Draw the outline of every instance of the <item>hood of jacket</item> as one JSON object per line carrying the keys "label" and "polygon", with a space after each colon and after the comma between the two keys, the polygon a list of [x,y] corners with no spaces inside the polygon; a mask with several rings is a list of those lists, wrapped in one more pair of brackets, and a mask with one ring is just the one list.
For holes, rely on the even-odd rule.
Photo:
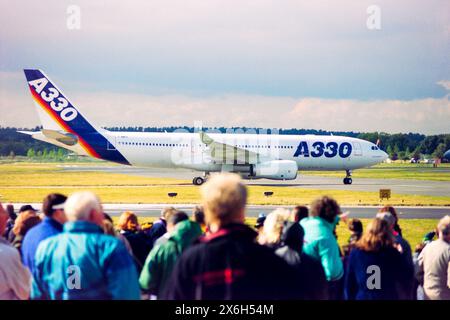
{"label": "hood of jacket", "polygon": [[169,238],[169,241],[175,242],[179,251],[180,252],[184,251],[187,247],[191,245],[196,239],[202,235],[202,231],[199,224],[190,220],[186,220],[180,222],[176,224],[175,228],[172,234]]}

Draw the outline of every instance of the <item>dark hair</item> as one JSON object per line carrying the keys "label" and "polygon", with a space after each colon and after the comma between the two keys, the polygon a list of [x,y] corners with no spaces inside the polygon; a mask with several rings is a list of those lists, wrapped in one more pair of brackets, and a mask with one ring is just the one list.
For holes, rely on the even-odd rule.
{"label": "dark hair", "polygon": [[200,224],[205,224],[205,216],[204,212],[203,207],[199,206],[195,206],[193,210],[193,217],[194,221]]}
{"label": "dark hair", "polygon": [[309,211],[307,207],[305,206],[297,206],[293,209],[293,213],[294,217],[293,216],[294,222],[298,222],[302,220],[303,219],[308,217]]}
{"label": "dark hair", "polygon": [[298,223],[290,221],[285,221],[283,226],[282,233],[280,239],[283,245],[285,245],[299,253],[303,252],[302,251],[305,231],[302,226]]}
{"label": "dark hair", "polygon": [[311,205],[310,212],[310,216],[316,217],[320,217],[329,222],[333,223],[337,215],[339,215],[341,212],[340,208],[337,202],[333,198],[326,196],[324,196],[315,200]]}
{"label": "dark hair", "polygon": [[348,227],[350,231],[354,231],[353,232],[358,234],[362,234],[363,230],[363,226],[361,221],[359,219],[353,218],[355,219],[350,219],[348,223]]}
{"label": "dark hair", "polygon": [[401,237],[402,235],[402,231],[398,223],[398,216],[396,211],[394,207],[390,206],[385,206],[379,210],[380,213],[387,212],[389,212],[395,219],[395,223],[393,227],[394,231],[396,231]]}
{"label": "dark hair", "polygon": [[11,220],[15,220],[17,218],[17,214],[14,211],[14,206],[10,204],[6,206],[6,212],[7,212],[9,217]]}
{"label": "dark hair", "polygon": [[113,223],[113,220],[110,215],[104,212],[103,215],[104,213],[104,219],[109,221],[109,222]]}
{"label": "dark hair", "polygon": [[55,193],[53,193],[48,195],[44,198],[43,203],[42,209],[44,214],[48,217],[52,216],[54,212],[53,206],[59,205],[64,203],[67,199],[67,197],[61,194]]}
{"label": "dark hair", "polygon": [[170,224],[175,225],[182,221],[188,220],[189,218],[187,214],[185,212],[181,211],[177,211],[177,212],[173,214],[168,218],[167,223]]}

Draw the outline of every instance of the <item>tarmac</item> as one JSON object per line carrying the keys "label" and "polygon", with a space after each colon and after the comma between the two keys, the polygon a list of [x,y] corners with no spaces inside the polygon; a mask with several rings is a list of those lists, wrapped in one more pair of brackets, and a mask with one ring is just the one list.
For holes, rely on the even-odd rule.
{"label": "tarmac", "polygon": [[[391,193],[401,194],[439,196],[450,196],[450,183],[446,181],[413,180],[391,179],[381,179],[353,178],[353,185],[344,185],[342,181],[345,175],[343,171],[342,178],[304,175],[300,172],[296,180],[284,181],[277,181],[265,179],[251,180],[245,181],[249,185],[256,185],[272,187],[279,186],[294,187],[310,189],[335,190],[364,191],[377,192],[381,189],[391,189]],[[198,172],[180,169],[165,169],[143,168],[115,166],[69,166],[63,166],[63,170],[74,171],[100,171],[107,172],[159,178],[171,178],[192,180],[194,176],[199,176]],[[450,168],[439,168],[443,174],[450,174]]]}

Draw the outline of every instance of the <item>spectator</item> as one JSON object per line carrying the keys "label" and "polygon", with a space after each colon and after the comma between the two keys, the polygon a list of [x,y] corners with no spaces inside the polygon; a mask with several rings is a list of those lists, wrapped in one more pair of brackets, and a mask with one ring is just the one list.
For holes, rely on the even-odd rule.
{"label": "spectator", "polygon": [[296,269],[299,276],[300,276],[302,285],[301,290],[301,298],[309,300],[324,300],[328,298],[328,288],[323,268],[319,261],[308,256],[302,252],[304,236],[304,231],[299,223],[288,221],[290,213],[282,209],[278,209],[268,215],[267,222],[264,227],[264,233],[266,234],[272,248],[276,248],[275,253]]}
{"label": "spectator", "polygon": [[424,298],[427,300],[450,300],[450,216],[448,215],[440,220],[437,227],[438,239],[425,246],[418,258],[419,270],[418,274],[419,282],[423,284],[424,294]]}
{"label": "spectator", "polygon": [[166,222],[169,216],[177,212],[177,210],[173,207],[167,207],[162,210],[160,218],[156,221],[153,224],[152,228],[149,230],[147,235],[151,238],[152,246],[154,245],[157,239],[164,235],[167,231],[166,226]]}
{"label": "spectator", "polygon": [[388,212],[393,216],[395,220],[393,228],[394,232],[395,230],[394,236],[397,236],[397,233],[401,238],[402,236],[402,231],[398,223],[398,219],[399,221],[398,215],[394,207],[390,206],[385,206],[379,210],[379,213],[384,213]]}
{"label": "spectator", "polygon": [[137,273],[132,259],[121,241],[109,235],[105,235],[101,227],[104,217],[101,204],[97,196],[90,192],[76,192],[67,199],[64,209],[68,220],[64,225],[62,233],[44,240],[39,246],[36,255],[35,268],[31,295],[33,299],[62,299],[66,300],[79,299],[96,299],[100,300],[115,299],[140,299],[140,294]]}
{"label": "spectator", "polygon": [[[27,268],[22,265],[18,251],[11,246],[5,239],[0,238],[0,300],[25,300],[29,298],[31,275]],[[10,218],[0,202],[0,234],[3,234],[5,230],[7,221]]]}
{"label": "spectator", "polygon": [[152,247],[152,243],[149,237],[145,233],[141,231],[137,216],[132,212],[127,211],[120,216],[117,224],[121,235],[126,238],[130,245],[134,256],[137,267],[139,272],[141,271],[144,264],[146,258],[150,251]]}
{"label": "spectator", "polygon": [[115,230],[114,224],[112,219],[108,214],[104,213],[104,219],[102,225],[105,234],[113,236],[122,241],[130,255],[133,256],[132,248],[131,247],[128,241],[125,237]]}
{"label": "spectator", "polygon": [[[408,242],[402,237],[400,233],[397,232],[395,227],[397,219],[395,217],[390,211],[383,211],[385,212],[381,212],[377,213],[376,218],[382,219],[387,221],[393,235],[394,236],[394,240],[397,245],[397,247],[408,264],[413,265],[411,248]],[[393,210],[392,206],[387,208],[392,208]]]}
{"label": "spectator", "polygon": [[193,242],[197,238],[203,234],[199,224],[189,220],[188,216],[183,212],[178,212],[170,217],[167,221],[167,230],[170,235],[165,242],[156,244],[145,261],[145,265],[141,273],[139,281],[142,288],[150,291],[153,295],[160,296],[164,290],[168,279],[178,258]]}
{"label": "spectator", "polygon": [[[357,241],[361,238],[363,231],[363,227],[362,222],[358,219],[350,219],[347,224],[348,228],[351,233],[350,237],[349,237],[347,245],[343,246],[344,257],[344,261],[349,255],[351,251],[354,247]],[[345,261],[344,264],[345,266]]]}
{"label": "spectator", "polygon": [[62,232],[63,226],[67,219],[64,212],[64,204],[67,199],[68,198],[64,195],[56,193],[52,193],[45,197],[43,201],[42,210],[45,216],[41,223],[29,231],[23,240],[22,251],[22,261],[30,270],[32,274],[34,271],[35,255],[39,244],[44,240],[50,237],[58,234]]}
{"label": "spectator", "polygon": [[[412,259],[413,261],[414,270],[414,274],[417,275],[420,274],[419,258],[420,254],[423,250],[427,243],[423,242],[421,243],[416,245]],[[414,286],[417,300],[425,300],[425,295],[424,291],[423,286],[419,281],[417,276],[416,276],[414,282]]]}
{"label": "spectator", "polygon": [[413,271],[411,267],[405,260],[394,246],[395,242],[389,225],[385,220],[379,219],[375,219],[369,223],[361,239],[357,242],[355,247],[350,254],[345,282],[345,295],[348,300],[395,300],[409,298],[409,285],[412,281],[412,276]]}
{"label": "spectator", "polygon": [[14,206],[10,204],[6,206],[6,211],[9,217],[7,221],[6,227],[4,232],[2,232],[3,237],[6,239],[8,239],[8,237],[14,225],[15,219],[17,218],[17,214],[14,211]]}
{"label": "spectator", "polygon": [[[23,205],[19,210],[19,212],[17,216],[24,212],[29,211],[33,211],[36,215],[38,211],[39,210],[34,209],[31,205]],[[12,229],[13,228],[11,228],[8,233],[6,237],[9,242],[11,243],[14,241],[15,235]],[[15,223],[15,219],[16,219],[15,217],[14,221]]]}
{"label": "spectator", "polygon": [[210,234],[201,238],[192,246],[184,252],[176,263],[163,298],[180,300],[205,299],[227,300],[234,299],[279,299],[298,298],[301,286],[296,271],[282,259],[274,254],[269,248],[259,245],[254,241],[257,235],[255,231],[244,224],[247,195],[247,190],[238,175],[229,173],[215,175],[208,180],[201,188],[206,221],[210,229]]}
{"label": "spectator", "polygon": [[342,299],[342,281],[344,273],[343,264],[340,255],[340,251],[334,232],[336,226],[340,219],[341,210],[336,201],[329,197],[325,196],[316,200],[312,203],[310,208],[309,217],[302,220],[301,224],[305,231],[305,237],[304,252],[311,257],[320,261],[324,269],[329,288],[329,298],[333,300],[338,300]]}
{"label": "spectator", "polygon": [[288,210],[282,208],[278,208],[269,214],[265,220],[262,233],[263,233],[262,239],[260,240],[260,244],[263,244],[272,249],[275,250],[281,245],[281,236],[283,228],[285,222],[289,220],[290,214]]}
{"label": "spectator", "polygon": [[23,240],[28,231],[32,228],[40,223],[41,219],[37,216],[35,212],[30,210],[31,211],[26,211],[21,213],[17,218],[15,222],[14,226],[12,230],[14,234],[14,239],[12,245],[18,250],[21,255],[22,253],[22,246]]}
{"label": "spectator", "polygon": [[164,235],[157,239],[156,243],[155,241],[155,246],[157,245],[161,245],[167,242],[171,236],[171,231],[173,231],[174,226],[179,222],[183,221],[189,218],[185,212],[177,210],[176,210],[167,216],[167,221],[166,219],[167,224],[166,227],[167,231]]}
{"label": "spectator", "polygon": [[309,213],[309,211],[307,207],[305,206],[296,206],[292,211],[292,220],[295,222],[299,222],[305,218],[307,218]]}
{"label": "spectator", "polygon": [[207,226],[205,221],[205,217],[204,210],[202,206],[195,206],[193,210],[193,220],[199,224],[201,228],[203,234],[205,234],[207,231]]}

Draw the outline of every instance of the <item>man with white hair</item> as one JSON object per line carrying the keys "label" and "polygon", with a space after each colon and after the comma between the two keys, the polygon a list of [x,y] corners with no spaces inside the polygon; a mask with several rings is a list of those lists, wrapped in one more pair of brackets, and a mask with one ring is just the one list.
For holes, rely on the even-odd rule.
{"label": "man with white hair", "polygon": [[115,237],[103,233],[102,225],[104,216],[101,204],[97,196],[91,192],[78,192],[71,195],[65,203],[64,210],[68,221],[64,225],[62,233],[47,239],[40,243],[36,252],[31,297],[33,299],[50,299],[54,300],[91,299],[101,300],[118,299],[140,299],[140,294],[137,271],[133,261],[123,243]]}
{"label": "man with white hair", "polygon": [[423,283],[424,293],[426,300],[450,300],[450,216],[448,215],[440,220],[437,227],[438,239],[426,245],[419,256],[418,260],[419,270],[418,275],[419,282]]}
{"label": "man with white hair", "polygon": [[227,173],[212,176],[201,188],[205,218],[210,230],[209,234],[201,238],[183,253],[175,267],[162,298],[178,300],[194,300],[267,299],[300,299],[301,285],[298,273],[282,259],[274,254],[273,250],[256,243],[257,232],[244,224],[247,195],[247,190],[238,175]]}

